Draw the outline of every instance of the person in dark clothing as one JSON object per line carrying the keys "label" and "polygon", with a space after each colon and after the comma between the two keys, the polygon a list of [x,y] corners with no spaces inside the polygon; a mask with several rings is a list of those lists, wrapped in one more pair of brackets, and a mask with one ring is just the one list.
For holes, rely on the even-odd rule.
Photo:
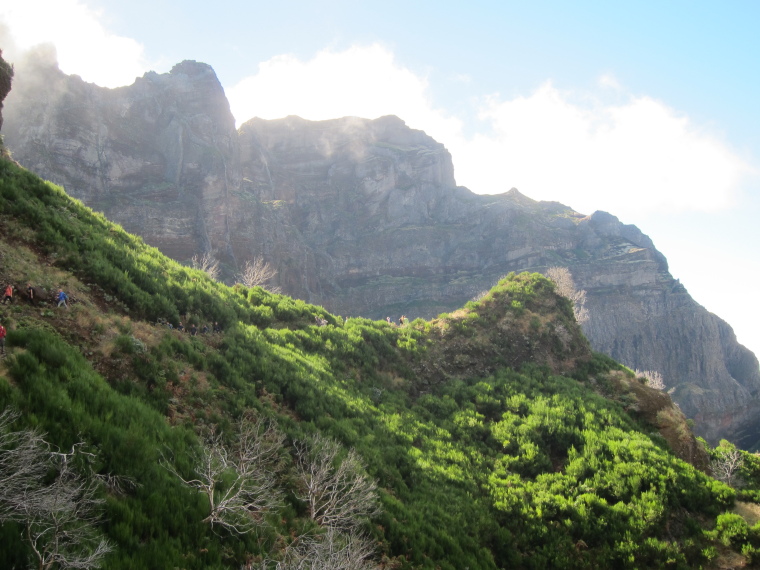
{"label": "person in dark clothing", "polygon": [[2,324],[0,324],[0,355],[5,356],[5,344],[6,330]]}
{"label": "person in dark clothing", "polygon": [[213,331],[213,332],[217,333],[221,333],[222,331],[221,326],[217,323],[219,322],[214,322]]}
{"label": "person in dark clothing", "polygon": [[196,336],[197,334],[197,327],[195,323],[194,323],[190,325],[190,327],[189,331],[192,336]]}
{"label": "person in dark clothing", "polygon": [[34,287],[33,287],[30,282],[27,286],[26,290],[28,299],[30,304],[34,305],[35,303],[35,296]]}
{"label": "person in dark clothing", "polygon": [[178,331],[182,332],[184,331],[184,327],[182,323],[183,322],[179,322],[177,328]]}
{"label": "person in dark clothing", "polygon": [[209,328],[207,324],[204,324],[200,332],[202,333],[200,334],[206,334],[209,332]]}

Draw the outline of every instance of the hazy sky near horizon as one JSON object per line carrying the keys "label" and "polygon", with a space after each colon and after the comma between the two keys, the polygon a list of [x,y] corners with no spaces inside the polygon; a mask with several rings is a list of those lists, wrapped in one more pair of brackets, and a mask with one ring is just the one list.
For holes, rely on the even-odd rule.
{"label": "hazy sky near horizon", "polygon": [[514,187],[533,199],[559,201],[584,214],[603,209],[648,234],[695,299],[732,325],[740,342],[760,356],[760,313],[756,297],[760,280],[760,72],[760,2],[749,1],[521,2],[505,0],[461,2],[400,1],[369,2],[340,0],[271,2],[219,0],[212,5],[194,0],[2,0],[0,7],[0,48],[11,63],[24,51],[45,42],[55,45],[61,69],[103,86],[127,85],[147,71],[167,72],[181,60],[192,59],[212,65],[224,87],[239,125],[254,116],[276,118],[292,114],[315,120],[351,115],[372,118],[392,113],[443,143],[453,155],[457,182],[478,193],[499,193]]}

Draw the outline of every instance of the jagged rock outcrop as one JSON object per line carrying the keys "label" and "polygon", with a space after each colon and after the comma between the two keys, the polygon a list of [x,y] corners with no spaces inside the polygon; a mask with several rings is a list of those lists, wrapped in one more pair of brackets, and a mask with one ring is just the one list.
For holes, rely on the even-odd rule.
{"label": "jagged rock outcrop", "polygon": [[[12,66],[2,57],[2,50],[0,50],[0,131],[2,130],[3,120],[2,114],[3,102],[6,97],[11,90],[12,80],[14,73]],[[0,146],[2,146],[1,141]]]}
{"label": "jagged rock outcrop", "polygon": [[313,122],[294,117],[271,121],[251,119],[237,131],[222,89],[210,66],[184,61],[167,74],[148,73],[130,86],[108,90],[62,74],[55,66],[24,67],[7,102],[6,141],[17,161],[50,180],[176,259],[187,260],[195,253],[215,251],[229,279],[245,260],[259,255],[275,266],[282,291],[344,315],[429,317],[458,307],[511,271],[541,271],[552,265],[569,266],[579,287],[587,289],[591,320],[583,327],[593,346],[631,367],[661,372],[687,417],[695,418],[696,432],[714,441],[724,436],[752,448],[760,438],[760,372],[755,355],[737,343],[729,326],[697,304],[669,273],[666,260],[642,232],[601,211],[586,217],[559,203],[534,201],[514,189],[501,195],[477,195],[455,183],[451,158],[444,146],[392,116],[373,120],[350,118]]}
{"label": "jagged rock outcrop", "polygon": [[237,135],[228,102],[213,70],[209,65],[188,61],[178,64],[167,74],[147,73],[128,87],[109,89],[86,83],[80,77],[64,75],[53,61],[35,60],[24,63],[7,105],[22,112],[24,118],[15,116],[5,127],[6,138],[13,141],[17,159],[31,170],[64,187],[74,196],[178,259],[187,260],[194,254],[226,241],[228,195],[239,182]]}

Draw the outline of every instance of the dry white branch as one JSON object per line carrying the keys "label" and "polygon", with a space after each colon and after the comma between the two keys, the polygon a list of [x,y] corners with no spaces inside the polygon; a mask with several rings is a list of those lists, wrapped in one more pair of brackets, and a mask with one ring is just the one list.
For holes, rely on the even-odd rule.
{"label": "dry white branch", "polygon": [[219,261],[209,252],[201,254],[202,255],[197,254],[192,257],[191,262],[193,268],[205,272],[209,277],[215,281],[219,279],[220,273]]}
{"label": "dry white branch", "polygon": [[121,496],[125,495],[141,486],[140,484],[130,477],[107,474],[95,474],[94,476],[104,485],[108,492],[114,495]]}
{"label": "dry white branch", "polygon": [[480,301],[482,299],[489,294],[490,290],[483,290],[471,298],[471,301],[476,302]]}
{"label": "dry white branch", "polygon": [[317,434],[306,441],[296,443],[296,467],[304,488],[298,497],[308,503],[311,518],[321,525],[342,530],[351,530],[359,526],[365,519],[373,516],[379,512],[379,506],[376,483],[370,478],[358,453],[352,448],[343,459],[339,459],[342,449],[337,441]]}
{"label": "dry white branch", "polygon": [[239,534],[244,534],[259,525],[263,514],[280,506],[282,493],[277,487],[276,474],[279,468],[279,451],[283,446],[285,437],[272,422],[247,416],[239,422],[235,440],[228,445],[221,434],[212,429],[206,436],[194,459],[195,478],[187,479],[181,476],[170,462],[163,460],[164,466],[187,485],[206,495],[209,506],[209,515],[203,520],[212,526],[217,525]]}
{"label": "dry white branch", "polygon": [[21,519],[23,498],[36,490],[47,473],[49,466],[49,447],[42,434],[35,430],[11,431],[11,424],[19,417],[20,413],[6,409],[0,415],[0,522]]}
{"label": "dry white branch", "polygon": [[568,268],[564,267],[555,266],[547,269],[546,275],[550,280],[554,282],[558,293],[567,298],[573,303],[573,311],[577,322],[581,324],[589,320],[589,313],[585,306],[586,300],[586,290],[577,290],[572,275]]}
{"label": "dry white branch", "polygon": [[[375,553],[375,549],[370,539],[357,532],[342,532],[336,529],[328,527],[323,534],[312,536],[301,536],[285,551],[284,560],[277,562],[269,560],[263,561],[256,566],[255,570],[375,570],[380,567],[371,560]],[[250,570],[254,570],[254,566],[249,566]]]}
{"label": "dry white branch", "polygon": [[715,449],[713,458],[710,463],[710,468],[714,477],[732,487],[737,487],[741,486],[741,481],[739,477],[739,472],[744,464],[744,458],[741,451],[727,441],[723,440]]}
{"label": "dry white branch", "polygon": [[664,379],[662,373],[655,371],[641,371],[637,369],[635,372],[635,376],[638,378],[645,378],[647,386],[659,390],[664,390],[665,386]]}
{"label": "dry white branch", "polygon": [[238,281],[247,287],[252,287],[259,286],[272,293],[279,294],[281,291],[280,287],[270,285],[271,280],[276,277],[277,271],[272,267],[270,263],[266,262],[260,257],[255,257],[251,260],[246,261],[242,272],[237,275]]}
{"label": "dry white branch", "polygon": [[69,568],[86,569],[99,567],[103,557],[113,549],[112,545],[95,531],[95,527],[100,517],[100,509],[103,501],[96,497],[96,483],[87,481],[72,471],[68,466],[64,465],[54,482],[39,492],[34,492],[25,497],[22,503],[25,523],[24,534],[40,569],[59,568]]}
{"label": "dry white branch", "polygon": [[[68,453],[52,451],[42,434],[34,430],[10,431],[10,425],[20,414],[6,409],[0,416],[0,520],[12,520],[22,525],[24,538],[29,545],[36,562],[36,567],[42,570],[54,568],[73,568],[85,570],[99,567],[103,557],[113,549],[112,545],[100,536],[96,529],[103,501],[97,497],[97,480],[83,477],[74,471],[75,457],[84,457],[85,464],[95,456],[82,450],[84,442],[75,443]],[[52,482],[47,481],[54,474]]]}

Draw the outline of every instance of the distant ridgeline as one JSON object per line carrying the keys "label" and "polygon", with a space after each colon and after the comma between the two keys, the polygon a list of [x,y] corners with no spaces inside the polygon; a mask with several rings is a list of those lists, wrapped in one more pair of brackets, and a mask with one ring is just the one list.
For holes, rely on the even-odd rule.
{"label": "distant ridgeline", "polygon": [[276,284],[287,294],[324,307],[336,314],[380,318],[401,316],[429,318],[462,306],[510,272],[545,271],[552,266],[569,267],[578,287],[587,291],[590,320],[582,326],[593,347],[630,367],[657,372],[698,433],[714,443],[726,437],[746,449],[757,449],[760,438],[760,368],[754,355],[738,343],[729,325],[697,304],[669,272],[665,258],[641,231],[602,211],[586,217],[557,202],[536,202],[513,190],[501,195],[478,195],[456,185],[451,158],[444,146],[392,116],[371,120],[352,118],[313,122],[294,117],[271,121],[252,119],[237,129],[223,90],[210,66],[186,60],[166,74],[148,73],[126,88],[105,89],[64,74],[52,63],[17,65],[15,82],[6,104],[5,138],[15,160],[42,176],[65,187],[67,192],[181,263],[203,253],[215,256],[228,283],[250,259],[261,258],[277,270]]}
{"label": "distant ridgeline", "polygon": [[[0,568],[24,568],[56,559],[112,569],[190,568],[475,569],[522,568],[686,568],[756,559],[760,530],[732,511],[738,493],[746,501],[757,497],[760,469],[754,457],[729,445],[711,451],[694,439],[684,417],[664,392],[649,388],[629,370],[589,348],[567,300],[539,273],[510,274],[475,302],[429,321],[419,319],[401,326],[359,318],[343,319],[306,302],[239,285],[229,287],[174,261],[14,163],[0,159],[0,281],[17,286],[14,302],[0,306],[0,321],[8,331],[5,358],[0,364]],[[741,492],[705,474],[710,454],[724,481],[747,486]],[[69,294],[69,308],[56,307],[51,294],[61,288]],[[737,452],[741,466],[723,460]]]}

